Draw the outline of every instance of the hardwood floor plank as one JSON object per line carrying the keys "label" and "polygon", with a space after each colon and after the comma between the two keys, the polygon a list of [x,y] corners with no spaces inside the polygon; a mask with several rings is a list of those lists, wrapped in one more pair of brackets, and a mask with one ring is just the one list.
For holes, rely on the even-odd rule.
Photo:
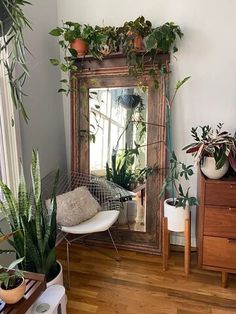
{"label": "hardwood floor plank", "polygon": [[[184,275],[183,256],[182,252],[172,252],[171,258],[168,262],[169,270],[165,272],[162,271],[162,260],[160,256],[149,255],[140,253],[121,251],[122,261],[119,263],[113,259],[114,251],[110,249],[100,248],[96,249],[84,247],[80,245],[73,244],[71,248],[71,290],[67,291],[68,301],[68,314],[78,313],[115,314],[197,314],[201,313],[206,314],[236,314],[236,276],[230,275],[229,289],[224,289],[220,286],[221,278],[219,273],[201,270],[196,267],[196,253],[192,254],[192,259],[191,274],[188,276]],[[65,244],[61,243],[57,249],[58,257],[64,267],[65,279],[66,277],[66,263]]]}

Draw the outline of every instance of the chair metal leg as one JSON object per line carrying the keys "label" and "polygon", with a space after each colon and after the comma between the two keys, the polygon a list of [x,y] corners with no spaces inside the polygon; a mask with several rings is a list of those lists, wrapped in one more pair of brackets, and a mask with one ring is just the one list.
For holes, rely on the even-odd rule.
{"label": "chair metal leg", "polygon": [[70,255],[69,246],[71,245],[69,241],[67,239],[67,273],[68,285],[68,289],[70,289]]}
{"label": "chair metal leg", "polygon": [[112,235],[110,231],[110,229],[108,229],[108,232],[111,239],[113,245],[116,251],[117,257],[115,258],[118,262],[119,260],[120,262],[121,258],[118,251],[117,247],[113,239]]}

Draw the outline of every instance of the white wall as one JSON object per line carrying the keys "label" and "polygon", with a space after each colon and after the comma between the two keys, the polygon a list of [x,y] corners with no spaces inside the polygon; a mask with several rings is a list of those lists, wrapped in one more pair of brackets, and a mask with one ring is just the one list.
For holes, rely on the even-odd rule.
{"label": "white wall", "polygon": [[[178,43],[179,51],[176,55],[177,60],[173,58],[171,64],[172,73],[171,80],[171,89],[172,91],[176,81],[190,75],[191,79],[180,91],[176,99],[173,109],[173,136],[175,149],[179,157],[184,161],[192,162],[191,156],[187,156],[181,151],[182,147],[189,143],[191,139],[189,130],[193,126],[208,124],[215,125],[219,122],[224,122],[226,128],[233,132],[235,128],[236,106],[236,85],[235,81],[236,65],[236,44],[234,40],[236,25],[235,13],[236,9],[236,0],[223,1],[219,0],[177,0],[148,0],[144,1],[138,0],[122,0],[118,1],[102,0],[98,1],[90,0],[57,0],[58,6],[58,25],[63,20],[69,20],[92,24],[99,24],[122,25],[124,21],[134,19],[140,15],[144,15],[146,19],[150,19],[155,27],[167,21],[174,21],[180,25],[185,35],[182,41]],[[65,104],[65,122],[67,133],[69,123],[67,107]],[[191,192],[196,193],[196,177],[191,181]],[[195,220],[195,214],[192,219]]]}
{"label": "white wall", "polygon": [[64,124],[62,98],[57,92],[60,73],[58,69],[53,67],[49,62],[49,58],[55,57],[59,57],[59,49],[57,44],[48,33],[57,23],[57,7],[56,0],[46,1],[48,0],[34,0],[32,6],[25,6],[25,14],[32,23],[33,32],[29,30],[25,31],[25,38],[26,44],[32,55],[27,54],[27,59],[30,75],[25,85],[25,90],[28,95],[25,99],[26,109],[30,119],[28,126],[21,120],[22,153],[25,171],[28,178],[31,159],[31,153],[32,149],[38,149],[40,156],[41,172],[42,176],[57,168],[66,168],[66,162]]}

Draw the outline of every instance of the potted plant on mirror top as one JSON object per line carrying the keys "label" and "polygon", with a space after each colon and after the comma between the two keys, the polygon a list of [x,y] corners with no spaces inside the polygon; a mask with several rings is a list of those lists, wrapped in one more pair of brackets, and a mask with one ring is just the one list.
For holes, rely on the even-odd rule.
{"label": "potted plant on mirror top", "polygon": [[170,159],[170,168],[167,176],[162,187],[160,194],[161,199],[167,190],[170,194],[170,198],[164,200],[164,217],[168,217],[168,230],[178,232],[184,231],[185,225],[185,220],[189,218],[190,207],[198,204],[197,199],[189,194],[190,187],[184,189],[181,183],[181,180],[186,180],[187,182],[193,174],[193,165],[188,166],[178,160],[174,152],[172,152]]}
{"label": "potted plant on mirror top", "polygon": [[194,156],[196,163],[200,163],[201,170],[208,178],[213,179],[218,179],[224,176],[227,172],[230,164],[233,170],[236,171],[236,137],[231,135],[228,131],[222,131],[223,125],[221,122],[217,126],[215,131],[210,125],[201,126],[191,129],[191,134],[194,140],[194,142],[190,144],[183,148],[188,153],[190,153]]}
{"label": "potted plant on mirror top", "polygon": [[15,269],[16,266],[23,262],[24,258],[19,258],[11,263],[8,267],[7,269],[6,269],[1,266],[0,267],[0,280],[1,284],[0,289],[0,299],[4,302],[8,304],[14,304],[18,302],[23,296],[25,292],[26,288],[26,283],[24,277],[23,272],[17,269]]}
{"label": "potted plant on mirror top", "polygon": [[17,257],[25,257],[22,263],[19,265],[22,270],[39,273],[45,273],[48,286],[55,283],[63,284],[62,273],[62,266],[56,259],[56,237],[57,233],[56,216],[56,189],[58,178],[58,174],[56,175],[51,198],[52,202],[51,208],[47,209],[42,199],[41,192],[41,185],[39,159],[38,153],[32,152],[32,159],[31,171],[32,183],[32,192],[28,193],[24,177],[22,170],[18,191],[17,199],[7,185],[0,181],[0,186],[4,197],[4,201],[0,201],[0,209],[7,223],[9,228],[13,234],[13,239],[7,241],[14,247]]}

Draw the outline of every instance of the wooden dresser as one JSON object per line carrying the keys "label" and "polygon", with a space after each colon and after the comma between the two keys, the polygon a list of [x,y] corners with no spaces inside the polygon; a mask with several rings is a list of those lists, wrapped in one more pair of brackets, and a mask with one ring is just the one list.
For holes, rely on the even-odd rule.
{"label": "wooden dresser", "polygon": [[199,170],[198,179],[198,196],[199,206],[197,212],[197,234],[198,256],[198,263],[201,268],[210,270],[214,270],[222,272],[222,286],[227,287],[227,281],[228,273],[236,273],[236,177],[229,177],[218,180],[207,179]]}

